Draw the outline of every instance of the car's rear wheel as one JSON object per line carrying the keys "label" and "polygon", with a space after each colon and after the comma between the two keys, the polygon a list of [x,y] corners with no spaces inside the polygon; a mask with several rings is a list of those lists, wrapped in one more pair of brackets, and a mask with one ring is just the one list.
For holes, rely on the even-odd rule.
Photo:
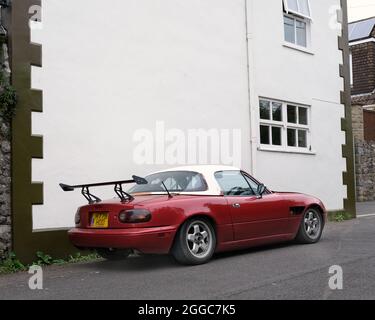
{"label": "car's rear wheel", "polygon": [[122,260],[127,258],[131,252],[131,250],[125,249],[105,248],[100,248],[96,250],[99,255],[103,258],[107,260],[116,261]]}
{"label": "car's rear wheel", "polygon": [[205,219],[198,218],[189,220],[182,225],[176,237],[172,252],[173,256],[179,263],[189,265],[197,265],[205,263],[209,261],[215,251],[216,245],[216,238],[215,231],[211,223]]}
{"label": "car's rear wheel", "polygon": [[310,244],[315,243],[319,241],[321,237],[323,229],[323,220],[322,216],[319,211],[314,208],[309,208],[304,214],[303,218],[302,218],[298,233],[296,238],[297,242],[305,244]]}

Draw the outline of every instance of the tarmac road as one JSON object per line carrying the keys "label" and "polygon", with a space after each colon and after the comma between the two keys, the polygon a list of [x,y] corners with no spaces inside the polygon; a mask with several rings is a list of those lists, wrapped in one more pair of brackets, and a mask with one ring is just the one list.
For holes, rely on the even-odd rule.
{"label": "tarmac road", "polygon": [[[86,263],[47,267],[43,268],[44,280],[44,290],[29,290],[28,280],[31,275],[24,273],[0,276],[0,299],[375,299],[375,216],[366,216],[355,220],[339,223],[328,223],[320,243],[313,245],[303,245],[287,244],[216,255],[212,261],[205,265],[190,267],[180,266],[167,256],[135,256],[120,262],[98,261]],[[331,290],[328,285],[330,275],[328,272],[331,265],[340,265],[343,269],[343,290]]]}

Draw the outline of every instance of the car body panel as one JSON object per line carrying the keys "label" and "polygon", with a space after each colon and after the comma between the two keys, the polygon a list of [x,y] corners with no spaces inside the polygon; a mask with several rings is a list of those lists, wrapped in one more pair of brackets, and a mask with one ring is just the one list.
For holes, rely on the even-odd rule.
{"label": "car body panel", "polygon": [[[221,170],[233,170],[232,167],[211,166],[199,171],[196,166],[190,170],[203,174],[209,187],[205,193],[187,193],[181,192],[170,197],[167,193],[133,194],[134,199],[122,203],[118,198],[79,207],[80,223],[68,233],[71,243],[80,248],[110,248],[133,249],[146,253],[155,253],[162,254],[169,253],[173,245],[176,234],[185,221],[195,217],[203,217],[210,220],[214,227],[217,239],[216,252],[238,249],[294,239],[298,231],[303,214],[311,206],[317,207],[322,213],[324,221],[326,220],[326,211],[321,201],[314,197],[298,193],[274,192],[268,191],[262,196],[224,196],[221,190],[217,190],[218,183],[214,180],[214,173]],[[143,223],[122,223],[119,219],[120,211],[146,208],[151,214],[151,220]],[[90,227],[90,222],[92,213],[108,213],[109,224],[108,228],[100,229]],[[187,171],[185,166],[181,171]],[[210,180],[206,175],[212,175]]]}
{"label": "car body panel", "polygon": [[[283,234],[288,233],[289,213],[288,201],[283,197],[281,197],[277,194],[272,194],[272,193],[259,198],[257,196],[247,197],[227,197],[229,202],[234,228],[235,236],[235,240],[245,240],[251,238],[258,238]],[[237,204],[240,207],[236,207]]]}

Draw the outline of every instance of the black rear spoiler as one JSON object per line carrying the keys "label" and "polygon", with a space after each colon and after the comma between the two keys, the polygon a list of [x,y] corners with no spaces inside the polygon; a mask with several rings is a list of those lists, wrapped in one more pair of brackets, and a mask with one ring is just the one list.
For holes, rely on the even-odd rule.
{"label": "black rear spoiler", "polygon": [[131,180],[127,180],[108,182],[88,184],[76,185],[69,185],[61,183],[59,184],[63,191],[68,192],[73,191],[76,189],[81,189],[82,194],[90,204],[101,202],[101,199],[94,195],[90,193],[89,188],[92,187],[96,187],[114,185],[114,191],[118,195],[122,202],[130,201],[134,199],[134,197],[124,191],[122,187],[123,184],[128,184],[135,183],[140,185],[144,184],[148,184],[147,180],[141,177],[133,175]]}

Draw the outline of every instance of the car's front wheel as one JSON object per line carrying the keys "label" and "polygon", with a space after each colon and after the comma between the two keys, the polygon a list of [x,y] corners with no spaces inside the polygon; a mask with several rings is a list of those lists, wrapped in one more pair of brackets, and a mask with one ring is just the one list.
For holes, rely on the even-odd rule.
{"label": "car's front wheel", "polygon": [[115,261],[122,260],[128,257],[131,252],[131,250],[125,249],[104,248],[103,248],[100,248],[96,250],[99,255],[103,258],[107,260]]}
{"label": "car's front wheel", "polygon": [[310,244],[315,243],[319,241],[321,237],[323,229],[323,220],[322,216],[319,211],[314,208],[309,208],[304,214],[303,218],[302,218],[298,233],[296,238],[297,242],[305,244]]}
{"label": "car's front wheel", "polygon": [[179,263],[189,265],[197,265],[205,263],[209,261],[215,251],[216,245],[216,238],[215,231],[211,223],[205,219],[198,218],[192,219],[185,222],[180,229],[176,237],[174,245],[172,249],[172,253],[174,257]]}

